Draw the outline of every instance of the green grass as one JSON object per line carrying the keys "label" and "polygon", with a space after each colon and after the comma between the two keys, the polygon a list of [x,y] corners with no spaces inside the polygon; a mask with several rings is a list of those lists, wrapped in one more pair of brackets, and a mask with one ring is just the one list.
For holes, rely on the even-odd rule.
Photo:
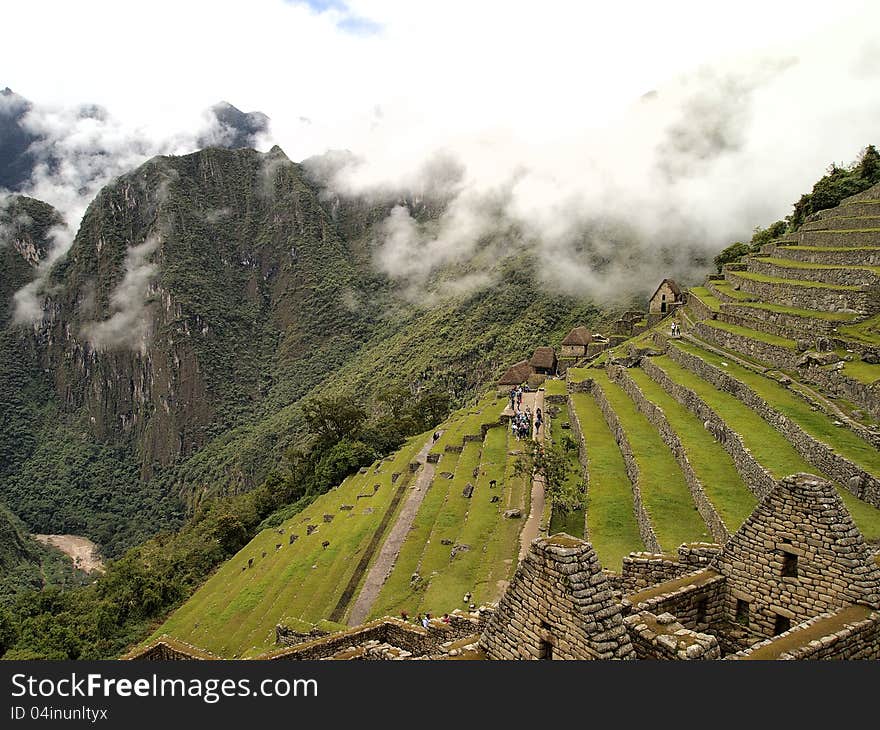
{"label": "green grass", "polygon": [[[824,476],[797,453],[785,438],[757,414],[732,395],[718,389],[665,356],[652,359],[653,363],[662,368],[672,380],[691,389],[735,431],[741,436],[744,444],[752,453],[756,460],[764,466],[776,480],[793,473],[804,472]],[[857,524],[868,540],[880,540],[880,510],[861,501],[838,485],[838,490]]]}
{"label": "green grass", "polygon": [[811,288],[828,289],[844,291],[861,291],[861,287],[856,286],[834,285],[821,282],[816,282],[803,280],[774,277],[757,273],[742,271],[730,272],[730,275],[738,278],[765,283]]}
{"label": "green grass", "polygon": [[745,520],[757,505],[757,500],[739,475],[731,457],[703,426],[700,420],[668,394],[641,369],[627,371],[648,399],[662,409],[671,426],[681,441],[689,461],[707,496],[714,506],[730,532],[734,532]]}
{"label": "green grass", "polygon": [[429,453],[434,454],[444,454],[446,446],[461,446],[463,437],[467,435],[480,435],[482,426],[497,422],[506,405],[506,401],[497,397],[494,390],[482,396],[475,405],[458,410],[451,415],[439,430],[443,431],[440,437],[432,446]]}
{"label": "green grass", "polygon": [[857,313],[851,313],[811,310],[801,309],[777,304],[762,302],[743,302],[737,306],[745,306],[780,313],[835,322],[841,322],[850,321],[859,317]]}
{"label": "green grass", "polygon": [[626,433],[640,471],[640,486],[644,505],[651,517],[657,539],[664,550],[674,550],[682,543],[712,540],[707,527],[697,511],[679,466],[654,427],[636,407],[629,397],[619,386],[612,382],[604,371],[598,371],[594,379],[600,384]]}
{"label": "green grass", "polygon": [[732,334],[738,335],[746,338],[763,342],[767,344],[783,348],[794,351],[796,347],[795,341],[768,333],[750,329],[718,320],[712,320],[703,322],[706,326],[726,331]]}
{"label": "green grass", "polygon": [[809,246],[794,245],[790,246],[783,246],[779,247],[787,250],[806,251],[837,252],[857,252],[861,251],[868,252],[872,252],[880,250],[880,247],[873,247],[869,246],[861,247],[844,247],[822,246]]}
{"label": "green grass", "polygon": [[874,266],[857,265],[821,264],[800,261],[789,259],[770,257],[754,257],[754,260],[786,268],[818,270],[827,269],[852,269],[869,271],[875,273],[880,273],[880,267]]}
{"label": "green grass", "polygon": [[[165,633],[209,650],[221,656],[251,656],[271,648],[274,643],[274,626],[278,623],[314,624],[326,618],[338,601],[358,562],[357,558],[368,545],[402,480],[407,480],[408,466],[427,438],[427,433],[409,440],[390,462],[380,462],[370,467],[366,473],[347,478],[340,486],[323,495],[302,512],[281,525],[282,535],[275,529],[264,530],[234,557],[222,565],[206,583],[154,633],[153,638]],[[357,500],[359,493],[372,493],[374,483],[380,486],[372,497]],[[318,530],[306,536],[306,524],[318,524]],[[323,514],[331,514],[335,517],[330,525],[323,523]],[[390,482],[394,472],[402,473],[395,485]],[[300,536],[292,545],[288,544],[290,533]],[[254,561],[253,568],[242,570],[251,557]],[[339,510],[343,504],[354,505],[351,511]],[[327,548],[321,547],[324,540],[331,541]]]}
{"label": "green grass", "polygon": [[[568,487],[576,487],[583,481],[582,468],[578,454],[577,444],[574,439],[573,432],[561,429],[562,423],[566,421],[571,422],[572,418],[567,405],[555,419],[550,419],[550,427],[545,436],[545,445],[550,447],[557,454],[567,461],[569,468],[567,483]],[[550,524],[550,535],[562,531],[576,537],[583,538],[584,534],[584,510],[580,509],[566,512],[556,509],[552,513]],[[566,440],[570,440],[574,448],[568,450],[565,448]]]}
{"label": "green grass", "polygon": [[[861,360],[846,361],[843,368],[843,374],[859,382],[867,385],[871,385],[880,380],[880,365],[872,364],[867,363]],[[838,352],[842,357],[845,353]]]}
{"label": "green grass", "polygon": [[721,301],[705,287],[691,287],[688,292],[696,297],[711,310],[716,312],[721,310]]}
{"label": "green grass", "polygon": [[763,376],[715,354],[683,341],[676,341],[673,346],[698,357],[724,371],[730,376],[743,383],[777,410],[795,422],[805,431],[818,440],[832,447],[840,454],[871,473],[880,476],[880,455],[877,450],[850,430],[837,426],[821,411],[813,410],[811,405],[774,380]]}
{"label": "green grass", "polygon": [[713,280],[711,283],[713,287],[732,298],[745,301],[753,299],[753,295],[733,288],[730,282],[726,280]]}
{"label": "green grass", "polygon": [[544,382],[545,395],[567,395],[566,380],[549,379]]}
{"label": "green grass", "polygon": [[569,368],[567,372],[568,380],[573,383],[580,383],[590,379],[597,370],[594,368]]}
{"label": "green grass", "polygon": [[571,396],[574,409],[577,414],[585,440],[588,458],[588,489],[587,522],[588,536],[604,568],[620,572],[622,565],[622,558],[631,552],[644,550],[634,512],[632,491],[621,453],[594,399],[586,393],[576,393]]}
{"label": "green grass", "polygon": [[838,333],[843,337],[866,344],[873,345],[880,345],[880,313],[870,318],[856,324],[838,327]]}

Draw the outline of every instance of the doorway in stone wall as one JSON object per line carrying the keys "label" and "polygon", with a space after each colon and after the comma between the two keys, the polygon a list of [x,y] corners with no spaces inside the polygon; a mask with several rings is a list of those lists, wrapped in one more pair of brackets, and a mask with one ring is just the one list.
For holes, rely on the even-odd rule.
{"label": "doorway in stone wall", "polygon": [[538,656],[538,660],[553,660],[554,640],[551,627],[547,622],[541,622],[541,628],[538,633],[539,637]]}

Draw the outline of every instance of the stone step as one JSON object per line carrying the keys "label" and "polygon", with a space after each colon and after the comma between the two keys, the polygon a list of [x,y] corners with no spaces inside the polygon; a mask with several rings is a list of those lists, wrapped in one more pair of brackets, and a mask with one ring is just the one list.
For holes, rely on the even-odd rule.
{"label": "stone step", "polygon": [[799,309],[835,312],[861,312],[870,313],[876,310],[880,305],[873,296],[858,287],[846,287],[805,281],[771,277],[750,272],[730,272],[725,275],[733,288],[752,296],[756,300],[769,302]]}
{"label": "stone step", "polygon": [[799,231],[828,230],[844,230],[863,229],[880,228],[880,215],[876,216],[865,216],[861,217],[849,216],[828,217],[823,219],[807,222],[802,225]]}
{"label": "stone step", "polygon": [[776,278],[816,282],[842,286],[873,286],[880,283],[880,268],[874,269],[863,266],[838,266],[808,263],[772,257],[749,257],[746,261],[748,271]]}
{"label": "stone step", "polygon": [[822,264],[841,266],[880,266],[880,247],[843,247],[791,246],[777,246],[771,244],[762,249],[762,253],[768,256],[781,258],[805,263]]}
{"label": "stone step", "polygon": [[804,231],[799,234],[797,244],[805,246],[838,247],[873,247],[880,246],[880,228],[864,230],[832,230]]}

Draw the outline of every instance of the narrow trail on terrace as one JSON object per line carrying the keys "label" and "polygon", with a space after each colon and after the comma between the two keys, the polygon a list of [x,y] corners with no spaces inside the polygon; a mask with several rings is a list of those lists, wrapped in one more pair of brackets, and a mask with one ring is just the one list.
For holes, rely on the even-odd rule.
{"label": "narrow trail on terrace", "polygon": [[[520,545],[519,560],[521,561],[528,551],[532,541],[538,537],[545,506],[544,478],[536,475],[532,480],[530,500],[530,511],[521,531],[520,536]],[[531,408],[533,423],[538,409],[545,413],[544,394],[543,390],[535,393],[523,393],[522,409]],[[534,432],[533,439],[543,444],[545,426],[542,426],[540,433]],[[513,414],[509,407],[504,410],[505,415]]]}
{"label": "narrow trail on terrace", "polygon": [[360,592],[351,610],[348,621],[349,626],[355,626],[364,623],[373,605],[396,562],[403,544],[410,530],[424,498],[434,479],[435,465],[426,459],[434,441],[432,436],[416,456],[416,460],[421,466],[418,476],[413,486],[409,488],[409,492],[397,518],[382,546],[376,559],[368,572]]}

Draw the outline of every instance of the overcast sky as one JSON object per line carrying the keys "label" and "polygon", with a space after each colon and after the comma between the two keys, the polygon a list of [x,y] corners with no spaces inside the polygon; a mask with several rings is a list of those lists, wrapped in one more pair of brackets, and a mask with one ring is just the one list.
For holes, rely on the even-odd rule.
{"label": "overcast sky", "polygon": [[[376,185],[425,183],[425,162],[440,154],[461,163],[465,171],[456,188],[459,204],[438,244],[457,253],[489,225],[473,213],[492,192],[505,189],[505,211],[517,221],[527,220],[556,254],[580,222],[571,212],[601,209],[632,217],[648,238],[670,236],[663,223],[680,218],[712,249],[790,212],[790,205],[832,161],[849,162],[868,142],[880,142],[880,2],[744,1],[735,2],[519,2],[487,0],[424,2],[385,0],[241,0],[121,2],[117,0],[29,0],[4,8],[0,80],[45,111],[89,102],[106,107],[113,124],[89,134],[111,136],[121,162],[107,171],[114,175],[152,152],[188,151],[206,108],[220,100],[271,117],[271,139],[296,161],[332,148],[351,150],[367,162],[338,183],[356,190]],[[76,179],[34,190],[77,215],[83,203],[62,202]],[[404,257],[415,252],[408,220],[393,232]],[[44,115],[41,123],[65,127],[64,115]],[[83,131],[67,132],[81,154]],[[651,90],[659,93],[651,101],[638,101]]]}

